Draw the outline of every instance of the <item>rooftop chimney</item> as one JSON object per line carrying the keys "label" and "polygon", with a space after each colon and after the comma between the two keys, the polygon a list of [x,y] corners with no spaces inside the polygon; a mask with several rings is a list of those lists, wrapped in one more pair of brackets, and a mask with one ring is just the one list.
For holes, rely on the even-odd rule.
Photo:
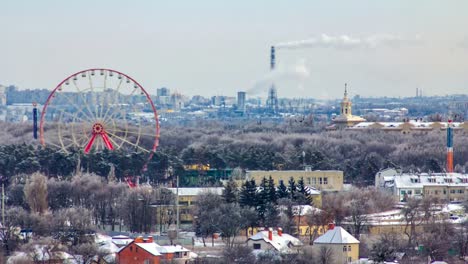
{"label": "rooftop chimney", "polygon": [[333,230],[335,228],[335,224],[333,223],[329,223],[328,226],[328,230]]}
{"label": "rooftop chimney", "polygon": [[273,230],[274,229],[270,228],[268,230],[268,239],[272,241],[273,239]]}
{"label": "rooftop chimney", "polygon": [[281,227],[278,227],[277,232],[278,235],[281,236],[282,236],[282,233],[283,231]]}

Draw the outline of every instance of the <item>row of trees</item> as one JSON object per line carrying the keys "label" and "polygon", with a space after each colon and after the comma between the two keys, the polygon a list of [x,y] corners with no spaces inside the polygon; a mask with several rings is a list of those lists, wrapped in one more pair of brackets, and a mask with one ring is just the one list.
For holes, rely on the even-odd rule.
{"label": "row of trees", "polygon": [[[221,169],[238,167],[251,170],[292,169],[302,169],[304,163],[321,170],[334,169],[345,171],[345,180],[362,185],[372,184],[376,172],[383,167],[398,166],[407,171],[414,170],[441,172],[445,166],[445,133],[438,131],[411,134],[389,133],[381,131],[338,131],[328,132],[310,128],[293,129],[279,124],[246,124],[232,125],[213,122],[199,124],[195,128],[191,126],[165,126],[161,132],[161,144],[155,156],[148,164],[148,171],[145,175],[153,181],[159,181],[169,177],[168,170],[172,167],[173,174],[183,175],[183,164],[210,164],[211,168]],[[8,177],[15,174],[39,171],[47,175],[71,175],[80,161],[82,170],[106,177],[113,166],[117,177],[128,175],[140,175],[142,166],[146,161],[145,155],[134,153],[107,152],[84,155],[74,152],[69,155],[58,153],[54,150],[40,148],[17,144],[25,143],[30,144],[30,133],[33,128],[29,125],[3,123],[0,127],[0,145],[17,143],[13,146],[4,146],[0,148],[1,174]],[[463,172],[468,156],[468,146],[460,143],[468,140],[468,136],[462,132],[457,132],[455,136],[455,169]]]}
{"label": "row of trees", "polygon": [[228,182],[223,192],[222,196],[212,193],[201,194],[197,198],[197,202],[194,212],[196,233],[204,239],[212,235],[217,232],[221,233],[228,247],[234,246],[233,239],[243,229],[253,228],[261,226],[271,227],[284,226],[285,232],[292,232],[295,225],[293,221],[293,206],[298,205],[311,205],[311,199],[302,179],[297,186],[293,178],[290,179],[288,188],[282,183],[277,189],[271,177],[269,179],[263,178],[259,187],[253,180],[245,182],[239,191],[239,189],[233,180]]}
{"label": "row of trees", "polygon": [[166,229],[176,221],[170,212],[171,206],[175,204],[174,194],[165,188],[155,188],[143,185],[139,188],[130,188],[124,183],[104,181],[102,177],[92,174],[77,174],[67,180],[61,180],[54,178],[50,178],[38,173],[28,176],[22,176],[16,177],[6,190],[6,223],[12,229],[5,229],[3,236],[9,239],[2,239],[3,247],[9,254],[20,241],[18,236],[14,232],[18,226],[23,229],[30,230],[36,235],[46,237],[53,237],[58,240],[75,246],[87,242],[85,236],[97,229],[124,230],[135,232],[146,232],[155,231],[155,222]]}

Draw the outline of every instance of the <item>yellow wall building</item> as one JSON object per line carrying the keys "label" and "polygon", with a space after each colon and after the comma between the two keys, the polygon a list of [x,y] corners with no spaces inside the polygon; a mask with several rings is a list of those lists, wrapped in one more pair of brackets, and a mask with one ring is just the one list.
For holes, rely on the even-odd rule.
{"label": "yellow wall building", "polygon": [[291,177],[295,180],[296,184],[302,178],[303,178],[305,185],[316,189],[322,191],[343,191],[343,172],[341,171],[328,170],[324,171],[316,170],[317,171],[307,170],[289,170],[279,171],[275,170],[271,171],[247,171],[246,175],[248,180],[254,179],[257,185],[259,185],[263,178],[269,179],[271,176],[276,186],[280,185],[281,180],[287,187],[288,182]]}
{"label": "yellow wall building", "polygon": [[[197,196],[203,193],[211,192],[215,194],[221,195],[224,188],[222,187],[209,187],[205,188],[178,188],[179,198],[179,218],[181,223],[193,223],[193,216],[192,211],[193,207],[196,203]],[[172,193],[177,194],[177,188],[168,188]]]}

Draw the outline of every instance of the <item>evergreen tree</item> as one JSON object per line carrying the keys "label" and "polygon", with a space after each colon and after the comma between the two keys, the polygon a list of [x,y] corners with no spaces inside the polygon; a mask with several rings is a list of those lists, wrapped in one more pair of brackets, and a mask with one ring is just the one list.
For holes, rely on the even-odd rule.
{"label": "evergreen tree", "polygon": [[276,204],[277,200],[276,188],[275,187],[274,181],[271,176],[270,176],[268,180],[267,191],[268,189],[268,201],[273,204]]}
{"label": "evergreen tree", "polygon": [[295,181],[293,177],[291,177],[288,182],[288,186],[289,196],[290,199],[295,200],[297,189],[297,187]]}
{"label": "evergreen tree", "polygon": [[262,180],[260,185],[260,189],[257,198],[258,196],[257,203],[257,211],[259,219],[264,223],[266,210],[269,203],[268,182],[265,177]]}
{"label": "evergreen tree", "polygon": [[297,188],[300,195],[297,195],[296,198],[296,202],[299,204],[306,205],[310,205],[312,202],[312,198],[309,192],[308,187],[306,187],[302,176],[301,178],[298,182]]}
{"label": "evergreen tree", "polygon": [[275,227],[279,225],[280,218],[279,216],[279,212],[275,204],[271,203],[268,203],[267,206],[265,213],[264,226],[269,227]]}
{"label": "evergreen tree", "polygon": [[231,178],[227,183],[223,191],[222,197],[226,203],[237,203],[238,201],[238,191],[236,182]]}
{"label": "evergreen tree", "polygon": [[244,207],[256,207],[257,205],[257,187],[254,180],[249,180],[251,181],[246,181],[243,185],[240,192],[239,199],[239,204]]}
{"label": "evergreen tree", "polygon": [[288,190],[286,186],[282,180],[281,180],[278,187],[277,194],[277,199],[286,198],[287,198],[289,193],[288,194]]}

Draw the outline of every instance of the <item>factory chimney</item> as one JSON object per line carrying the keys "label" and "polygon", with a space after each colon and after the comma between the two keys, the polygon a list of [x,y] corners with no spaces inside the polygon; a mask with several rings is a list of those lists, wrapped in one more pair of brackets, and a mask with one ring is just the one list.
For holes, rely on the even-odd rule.
{"label": "factory chimney", "polygon": [[452,120],[448,120],[447,127],[447,165],[446,163],[448,173],[452,173],[453,171],[453,137]]}
{"label": "factory chimney", "polygon": [[[277,91],[275,87],[274,82],[269,90],[266,104],[270,111],[275,115],[278,111],[278,106]],[[275,51],[275,47],[271,45],[270,60],[270,70],[274,71],[276,64]]]}
{"label": "factory chimney", "polygon": [[270,69],[273,70],[275,69],[275,47],[273,46],[271,46],[270,64]]}

